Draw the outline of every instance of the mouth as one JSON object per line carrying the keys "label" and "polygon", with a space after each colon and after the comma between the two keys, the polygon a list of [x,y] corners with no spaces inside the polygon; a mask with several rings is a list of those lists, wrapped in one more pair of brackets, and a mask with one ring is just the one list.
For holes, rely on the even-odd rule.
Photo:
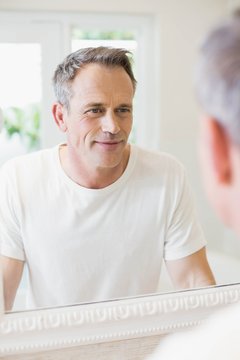
{"label": "mouth", "polygon": [[99,146],[104,149],[109,150],[114,150],[123,144],[123,140],[102,140],[98,141],[100,140],[96,141],[95,140],[95,144]]}

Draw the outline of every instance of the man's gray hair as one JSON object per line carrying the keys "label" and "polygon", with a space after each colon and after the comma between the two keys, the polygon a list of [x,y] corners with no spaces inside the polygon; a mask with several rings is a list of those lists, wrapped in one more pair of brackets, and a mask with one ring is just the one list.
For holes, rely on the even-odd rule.
{"label": "man's gray hair", "polygon": [[200,59],[196,69],[196,73],[195,82],[198,99],[205,112],[215,118],[223,127],[228,133],[230,137],[236,144],[240,144],[240,20],[239,16],[234,16],[212,30],[207,37],[202,45]]}
{"label": "man's gray hair", "polygon": [[132,53],[125,49],[106,47],[100,46],[102,47],[95,47],[83,48],[76,51],[67,56],[63,62],[59,64],[55,71],[53,79],[53,85],[57,101],[63,105],[69,110],[69,102],[72,95],[73,95],[71,85],[72,82],[80,69],[84,68],[88,64],[95,63],[109,67],[122,67],[126,71],[130,78],[132,82],[134,90],[135,91],[137,82],[134,76],[129,56]]}

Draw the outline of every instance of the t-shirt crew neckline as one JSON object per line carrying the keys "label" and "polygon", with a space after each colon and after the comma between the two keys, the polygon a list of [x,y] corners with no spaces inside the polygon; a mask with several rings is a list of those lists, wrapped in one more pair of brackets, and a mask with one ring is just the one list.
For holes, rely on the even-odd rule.
{"label": "t-shirt crew neckline", "polygon": [[103,188],[97,189],[86,188],[86,187],[80,185],[75,182],[70,178],[68,176],[63,169],[61,164],[60,157],[60,147],[66,144],[62,143],[56,146],[54,152],[55,162],[57,166],[57,171],[59,174],[61,179],[69,186],[74,190],[82,193],[96,195],[96,194],[101,195],[112,192],[113,191],[120,187],[123,183],[127,181],[133,170],[137,159],[138,150],[137,147],[131,144],[130,147],[130,153],[128,163],[122,175],[113,183]]}

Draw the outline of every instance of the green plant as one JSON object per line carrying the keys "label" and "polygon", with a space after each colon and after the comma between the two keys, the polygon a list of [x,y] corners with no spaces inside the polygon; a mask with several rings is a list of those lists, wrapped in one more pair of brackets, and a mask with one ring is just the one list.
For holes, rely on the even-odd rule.
{"label": "green plant", "polygon": [[4,110],[3,114],[4,118],[4,127],[6,131],[8,136],[11,137],[15,134],[18,134],[25,145],[30,151],[39,147],[40,135],[40,109],[39,104],[29,104],[26,108],[14,107],[10,107]]}

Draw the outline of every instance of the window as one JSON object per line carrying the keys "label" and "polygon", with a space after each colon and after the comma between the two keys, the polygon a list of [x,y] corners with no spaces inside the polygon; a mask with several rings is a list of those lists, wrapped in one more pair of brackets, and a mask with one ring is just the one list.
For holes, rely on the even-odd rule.
{"label": "window", "polygon": [[[40,114],[41,92],[41,51],[40,44],[34,43],[0,43],[0,76],[1,80],[0,85],[0,91],[1,107],[4,115],[5,127],[1,136],[1,148],[6,150],[0,152],[0,161],[12,156],[11,151],[18,153],[25,153],[26,151],[39,148],[40,142]],[[10,79],[15,79],[11,85]]]}

